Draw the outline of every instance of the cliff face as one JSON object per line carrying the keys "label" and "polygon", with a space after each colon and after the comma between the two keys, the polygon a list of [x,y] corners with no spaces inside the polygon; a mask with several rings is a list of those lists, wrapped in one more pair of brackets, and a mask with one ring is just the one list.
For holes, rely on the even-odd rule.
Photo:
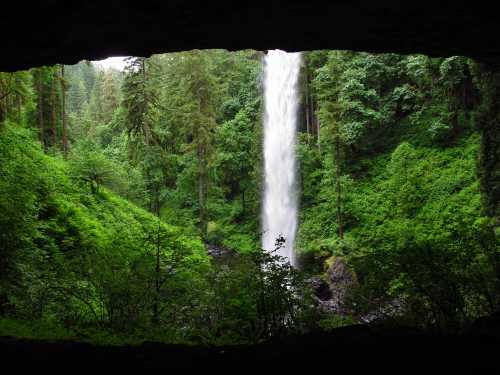
{"label": "cliff face", "polygon": [[[495,218],[497,227],[500,226],[500,123],[500,112],[498,108],[498,104],[500,99],[500,69],[492,67],[491,65],[483,64],[479,68],[484,83],[482,87],[482,109],[477,120],[477,125],[482,134],[481,146],[479,162],[479,174],[485,209],[487,215]],[[498,274],[500,274],[500,262],[499,255],[495,253],[495,262]]]}
{"label": "cliff face", "polygon": [[444,56],[465,55],[491,63],[500,61],[500,41],[498,37],[497,13],[492,10],[493,6],[478,2],[404,2],[393,0],[381,0],[374,2],[348,1],[333,1],[329,2],[292,0],[271,2],[259,0],[248,2],[210,1],[193,0],[185,1],[125,1],[113,0],[102,2],[52,0],[34,3],[16,2],[1,5],[0,26],[4,33],[0,71],[15,71],[37,66],[59,63],[72,64],[84,59],[98,59],[113,55],[149,56],[154,53],[204,48],[244,49],[249,48],[262,50],[278,48],[288,50],[346,49],[376,52],[415,53]]}

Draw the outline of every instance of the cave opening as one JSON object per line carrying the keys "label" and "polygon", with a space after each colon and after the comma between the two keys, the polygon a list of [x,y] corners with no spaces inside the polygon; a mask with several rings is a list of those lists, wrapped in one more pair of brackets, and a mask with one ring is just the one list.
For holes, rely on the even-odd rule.
{"label": "cave opening", "polygon": [[[319,12],[314,3],[237,5],[146,2],[142,4],[109,2],[98,8],[88,3],[68,5],[55,1],[27,9],[27,26],[8,39],[0,66],[0,207],[0,343],[13,358],[16,349],[27,350],[36,363],[54,362],[54,353],[66,353],[68,359],[109,357],[109,368],[145,365],[140,359],[149,356],[152,368],[194,367],[205,364],[234,366],[240,359],[291,367],[290,357],[304,355],[301,365],[332,345],[346,358],[341,366],[352,366],[353,347],[384,343],[407,361],[416,356],[418,345],[427,345],[425,367],[433,360],[453,359],[458,367],[494,366],[494,361],[479,361],[478,353],[489,353],[497,346],[500,283],[498,243],[499,152],[498,143],[498,42],[495,38],[496,18],[486,7],[435,4],[430,13],[426,6],[385,1],[372,5],[329,4]],[[276,66],[273,75],[294,71],[284,82],[266,82],[265,61],[270,62],[276,47],[301,60]],[[277,161],[265,172],[265,131],[291,113],[294,134],[275,133],[266,152]],[[292,225],[292,230],[276,230],[270,242],[278,251],[262,252],[263,205],[280,226]],[[273,199],[296,197],[298,201],[284,210],[265,201],[266,181],[291,181],[286,189],[277,189]],[[265,87],[281,87],[275,96],[282,111],[270,111]],[[0,18],[6,29],[16,28],[11,14],[21,14],[16,4]],[[285,254],[295,267],[277,256],[293,236],[295,255]],[[450,349],[438,359],[431,349],[446,344]],[[456,353],[468,353],[473,360],[456,359]],[[395,341],[407,343],[411,349],[406,353]],[[379,349],[368,354],[373,361],[383,352]],[[283,88],[292,77],[297,80],[288,91]],[[285,142],[294,155],[282,151]],[[117,345],[116,352],[101,345]],[[178,345],[169,349],[159,342]],[[486,336],[489,344],[477,345]],[[159,360],[167,352],[169,361]]]}

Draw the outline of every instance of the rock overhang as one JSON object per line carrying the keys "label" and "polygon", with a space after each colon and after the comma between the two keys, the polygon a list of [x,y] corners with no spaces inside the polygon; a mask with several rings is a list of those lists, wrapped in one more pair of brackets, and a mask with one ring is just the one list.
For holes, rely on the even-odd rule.
{"label": "rock overhang", "polygon": [[500,41],[498,37],[498,17],[492,6],[481,2],[441,1],[400,2],[395,0],[363,1],[303,1],[293,0],[269,1],[255,0],[251,2],[241,1],[158,0],[128,1],[111,0],[104,2],[51,0],[31,3],[17,2],[2,6],[3,10],[0,14],[0,27],[5,31],[0,62],[0,71],[13,71],[57,63],[72,64],[84,59],[93,60],[122,55],[148,56],[157,53],[195,49],[222,48],[231,50],[248,49],[264,50],[277,48],[292,51],[323,49],[344,49],[372,52],[421,53],[433,56],[465,55],[490,64],[500,61]]}

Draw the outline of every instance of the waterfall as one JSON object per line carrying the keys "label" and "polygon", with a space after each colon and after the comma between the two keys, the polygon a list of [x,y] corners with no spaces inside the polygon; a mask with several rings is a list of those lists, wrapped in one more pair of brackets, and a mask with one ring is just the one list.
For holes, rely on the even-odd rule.
{"label": "waterfall", "polygon": [[264,191],[262,211],[262,248],[268,251],[274,250],[276,239],[281,236],[285,238],[285,245],[276,253],[288,259],[292,265],[296,265],[294,253],[294,244],[298,221],[298,215],[296,185],[296,160],[295,153],[297,126],[298,98],[299,98],[298,81],[301,58],[300,53],[288,53],[278,50],[268,51],[264,64],[264,100],[265,104],[264,127]]}

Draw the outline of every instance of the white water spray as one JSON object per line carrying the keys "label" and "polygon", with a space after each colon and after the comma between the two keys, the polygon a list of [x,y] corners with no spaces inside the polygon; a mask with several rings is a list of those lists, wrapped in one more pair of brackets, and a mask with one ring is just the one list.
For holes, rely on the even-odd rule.
{"label": "white water spray", "polygon": [[300,53],[288,53],[278,50],[268,52],[265,58],[264,89],[265,112],[264,121],[264,178],[265,182],[262,215],[262,228],[263,232],[262,243],[263,248],[268,251],[274,250],[276,239],[282,235],[285,239],[284,247],[278,250],[277,254],[287,258],[292,265],[296,265],[294,253],[294,244],[298,221],[296,185],[296,160],[295,153],[297,126],[298,98],[299,98],[298,81],[301,59]]}

